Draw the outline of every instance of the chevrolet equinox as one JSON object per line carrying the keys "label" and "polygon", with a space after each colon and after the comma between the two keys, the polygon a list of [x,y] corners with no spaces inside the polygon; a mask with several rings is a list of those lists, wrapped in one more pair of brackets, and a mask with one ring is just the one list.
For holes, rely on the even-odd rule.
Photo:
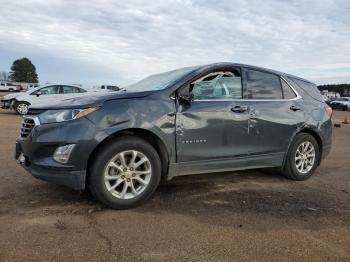
{"label": "chevrolet equinox", "polygon": [[150,76],[115,93],[87,94],[29,108],[22,124],[20,135],[17,140],[15,156],[19,163],[36,178],[67,186],[77,190],[89,190],[95,198],[112,208],[130,208],[147,200],[154,192],[161,181],[168,181],[175,176],[204,173],[271,167],[277,167],[285,177],[295,180],[304,180],[310,177],[330,151],[332,127],[331,119],[332,109],[326,105],[315,84],[299,77],[263,68],[233,63],[217,63],[209,65],[190,67]]}

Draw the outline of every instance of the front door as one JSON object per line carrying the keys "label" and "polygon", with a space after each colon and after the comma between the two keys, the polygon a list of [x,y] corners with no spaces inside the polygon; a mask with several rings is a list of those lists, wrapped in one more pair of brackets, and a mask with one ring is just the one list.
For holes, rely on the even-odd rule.
{"label": "front door", "polygon": [[183,162],[228,159],[240,156],[244,156],[248,154],[248,149],[247,144],[249,137],[248,131],[249,109],[242,100],[242,84],[240,70],[238,69],[231,72],[213,72],[195,81],[188,87],[191,99],[186,104],[179,98],[176,119],[176,136],[177,154],[178,162]]}
{"label": "front door", "polygon": [[59,99],[60,95],[60,87],[57,85],[51,85],[53,86],[48,86],[41,88],[36,91],[31,93],[31,105],[35,105],[43,103],[48,103],[56,101]]}

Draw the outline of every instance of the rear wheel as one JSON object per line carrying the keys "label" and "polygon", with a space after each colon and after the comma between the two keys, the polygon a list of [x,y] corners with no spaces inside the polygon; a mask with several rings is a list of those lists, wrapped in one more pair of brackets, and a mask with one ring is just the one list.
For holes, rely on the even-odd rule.
{"label": "rear wheel", "polygon": [[24,115],[28,113],[29,106],[30,104],[26,102],[17,102],[14,107],[17,114]]}
{"label": "rear wheel", "polygon": [[89,181],[89,189],[94,197],[111,208],[120,209],[130,208],[138,205],[146,201],[155,191],[159,183],[161,176],[161,164],[160,159],[155,149],[148,143],[140,138],[132,137],[123,137],[113,141],[98,151],[90,170]]}
{"label": "rear wheel", "polygon": [[301,133],[297,134],[290,148],[286,158],[285,163],[283,167],[283,174],[287,177],[294,180],[305,180],[311,177],[318,165],[319,161],[319,148],[318,144],[316,140],[311,134]]}

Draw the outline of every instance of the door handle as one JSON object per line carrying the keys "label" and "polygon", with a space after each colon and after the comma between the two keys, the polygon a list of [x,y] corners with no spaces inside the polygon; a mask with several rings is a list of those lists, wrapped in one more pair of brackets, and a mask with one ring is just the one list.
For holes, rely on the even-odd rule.
{"label": "door handle", "polygon": [[232,112],[237,113],[241,113],[245,112],[249,110],[249,107],[247,106],[234,106],[236,107],[232,107],[231,110]]}
{"label": "door handle", "polygon": [[290,110],[295,111],[301,110],[301,108],[294,105],[293,104],[290,108]]}

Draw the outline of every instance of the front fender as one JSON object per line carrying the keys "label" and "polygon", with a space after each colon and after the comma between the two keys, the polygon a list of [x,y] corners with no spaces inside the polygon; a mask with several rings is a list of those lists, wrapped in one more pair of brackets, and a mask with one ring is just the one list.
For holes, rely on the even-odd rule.
{"label": "front fender", "polygon": [[175,115],[168,114],[175,111],[175,105],[170,101],[159,99],[155,100],[144,98],[146,99],[127,99],[106,101],[102,106],[100,110],[88,117],[97,126],[100,131],[101,136],[105,135],[107,137],[99,137],[98,139],[102,141],[103,140],[110,136],[126,130],[133,129],[146,130],[152,133],[162,141],[168,152],[169,157],[172,162],[176,160],[175,139]]}

